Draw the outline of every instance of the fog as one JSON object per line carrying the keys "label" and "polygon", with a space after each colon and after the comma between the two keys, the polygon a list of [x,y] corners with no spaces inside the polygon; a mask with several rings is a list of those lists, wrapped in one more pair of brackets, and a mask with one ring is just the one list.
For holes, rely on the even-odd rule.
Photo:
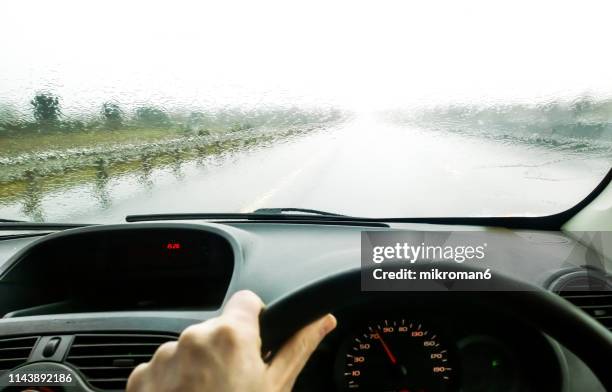
{"label": "fog", "polygon": [[100,104],[111,98],[129,107],[151,102],[169,109],[231,105],[258,106],[273,104],[342,106],[359,112],[391,107],[440,104],[451,102],[515,102],[567,99],[586,93],[599,97],[612,94],[612,70],[609,17],[612,6],[609,1],[509,1],[501,2],[479,1],[376,2],[332,1],[287,2],[283,1],[97,1],[19,1],[4,1],[0,29],[2,57],[0,64],[0,103],[27,113],[27,101],[39,90],[52,91],[62,97],[66,114],[96,113]]}

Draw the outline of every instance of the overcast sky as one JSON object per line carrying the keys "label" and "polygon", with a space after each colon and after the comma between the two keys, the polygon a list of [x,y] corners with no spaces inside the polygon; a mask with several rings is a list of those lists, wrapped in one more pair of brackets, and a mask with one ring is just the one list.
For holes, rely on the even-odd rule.
{"label": "overcast sky", "polygon": [[9,0],[2,1],[0,31],[0,101],[24,105],[37,90],[49,90],[61,95],[67,112],[91,110],[110,98],[128,106],[148,102],[171,108],[234,104],[253,105],[276,103],[305,105],[332,104],[360,110],[375,109],[425,102],[541,100],[559,97],[568,99],[582,93],[612,94],[612,1],[433,1],[285,1],[130,1],[49,1]]}

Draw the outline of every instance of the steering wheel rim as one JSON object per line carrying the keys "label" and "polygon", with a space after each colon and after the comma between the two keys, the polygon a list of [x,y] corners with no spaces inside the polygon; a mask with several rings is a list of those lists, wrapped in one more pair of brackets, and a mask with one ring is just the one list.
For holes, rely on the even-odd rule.
{"label": "steering wheel rim", "polygon": [[[612,333],[597,321],[562,297],[532,285],[495,272],[485,287],[495,287],[495,291],[488,291],[484,296],[481,291],[472,291],[472,300],[476,295],[479,301],[502,308],[504,312],[520,317],[526,323],[545,333],[566,347],[581,359],[593,372],[605,388],[612,391],[612,373],[609,368],[612,358]],[[261,315],[261,332],[264,352],[272,352],[303,326],[327,313],[349,306],[357,306],[373,300],[397,300],[399,293],[404,299],[419,292],[361,291],[362,269],[358,268],[337,273],[312,282],[270,303]],[[444,270],[465,271],[474,271],[471,267],[455,264],[447,266]],[[413,271],[432,267],[425,265],[411,265]]]}

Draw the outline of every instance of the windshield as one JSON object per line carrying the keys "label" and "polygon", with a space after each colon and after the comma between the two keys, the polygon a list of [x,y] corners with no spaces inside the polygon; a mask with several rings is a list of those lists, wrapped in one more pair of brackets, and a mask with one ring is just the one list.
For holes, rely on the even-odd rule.
{"label": "windshield", "polygon": [[589,194],[609,169],[612,161],[612,58],[609,2],[507,1],[338,2],[234,1],[207,2],[99,1],[8,1],[4,3],[0,35],[0,218],[60,222],[119,222],[128,214],[187,212],[249,212],[262,208],[295,207],[366,217],[539,216],[565,211]]}

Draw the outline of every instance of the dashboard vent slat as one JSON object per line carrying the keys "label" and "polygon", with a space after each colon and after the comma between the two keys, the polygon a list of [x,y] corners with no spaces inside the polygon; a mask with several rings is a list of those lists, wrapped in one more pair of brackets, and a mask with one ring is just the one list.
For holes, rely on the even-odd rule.
{"label": "dashboard vent slat", "polygon": [[32,350],[38,341],[38,337],[20,337],[14,338],[0,339],[0,375],[7,371],[19,366],[26,362],[30,356]]}
{"label": "dashboard vent slat", "polygon": [[560,292],[559,295],[563,297],[584,311],[607,328],[612,331],[612,296],[599,296],[595,297],[590,295],[589,292],[584,292],[582,296],[578,294],[578,292],[573,291],[571,292]]}
{"label": "dashboard vent slat", "polygon": [[574,271],[562,276],[552,283],[550,289],[584,311],[607,328],[612,331],[612,284],[608,276],[598,271]]}
{"label": "dashboard vent slat", "polygon": [[108,334],[90,334],[76,335],[66,358],[66,362],[78,368],[89,385],[98,390],[109,391],[124,391],[129,375],[138,364],[149,361],[159,346],[166,342],[176,340],[177,336],[171,335],[139,334]]}

